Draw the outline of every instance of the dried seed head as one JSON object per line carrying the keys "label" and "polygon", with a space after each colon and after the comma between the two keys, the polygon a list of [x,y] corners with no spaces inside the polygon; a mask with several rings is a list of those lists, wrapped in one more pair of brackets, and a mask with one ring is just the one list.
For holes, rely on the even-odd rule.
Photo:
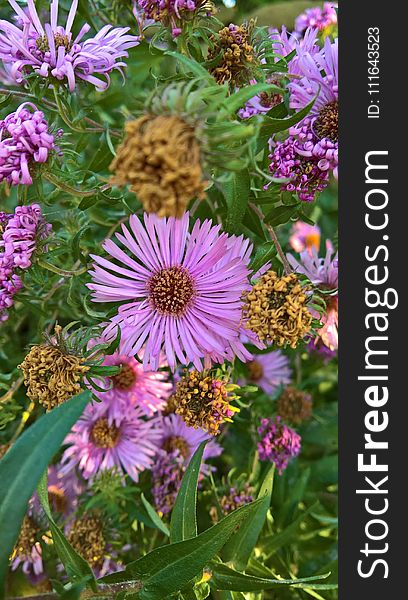
{"label": "dried seed head", "polygon": [[107,544],[105,539],[103,523],[101,517],[96,513],[85,513],[83,516],[75,520],[68,535],[68,540],[76,551],[94,568],[102,565],[107,549]]}
{"label": "dried seed head", "polygon": [[136,120],[129,121],[125,127],[125,138],[117,150],[117,154],[110,167],[113,173],[112,182],[118,185],[130,184],[130,188],[137,196],[141,202],[145,211],[156,213],[160,217],[173,216],[179,218],[183,215],[189,202],[195,198],[203,199],[205,186],[200,160],[200,148],[196,138],[194,128],[178,116],[166,115],[153,116],[146,115]]}
{"label": "dried seed head", "polygon": [[307,393],[290,386],[288,386],[282,393],[278,402],[278,412],[283,419],[292,423],[298,424],[311,418],[312,411],[312,399],[311,395]]}
{"label": "dried seed head", "polygon": [[246,321],[245,327],[257,334],[260,340],[270,343],[274,342],[279,346],[288,345],[294,349],[310,330],[312,320],[312,316],[306,305],[307,297],[305,293],[306,289],[302,286],[294,273],[280,277],[273,271],[267,271],[244,297],[243,317]]}
{"label": "dried seed head", "polygon": [[255,23],[252,22],[239,26],[231,24],[219,31],[217,36],[212,36],[211,40],[214,44],[210,50],[208,56],[208,61],[216,61],[215,65],[210,71],[213,76],[219,84],[229,83],[233,87],[240,87],[245,83],[249,82],[251,69],[257,62],[255,51],[253,46],[250,42],[250,34],[254,24]]}

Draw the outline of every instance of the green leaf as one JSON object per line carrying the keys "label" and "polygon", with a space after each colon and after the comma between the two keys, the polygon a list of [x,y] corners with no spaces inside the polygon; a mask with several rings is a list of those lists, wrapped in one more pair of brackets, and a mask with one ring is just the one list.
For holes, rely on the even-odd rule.
{"label": "green leaf", "polygon": [[317,95],[312,101],[299,111],[289,117],[282,119],[270,117],[266,116],[264,123],[261,128],[260,132],[260,136],[265,137],[268,139],[278,132],[286,130],[293,126],[299,122],[307,116],[312,108],[317,97]]}
{"label": "green leaf", "polygon": [[247,209],[250,192],[250,179],[248,169],[244,169],[234,174],[223,186],[224,195],[227,202],[227,216],[225,224],[226,231],[235,234],[240,233],[240,227]]}
{"label": "green leaf", "polygon": [[213,79],[207,70],[195,61],[190,59],[186,56],[174,51],[166,51],[164,54],[172,57],[176,59],[180,63],[181,63],[189,69],[192,74],[201,79],[206,79],[211,80]]}
{"label": "green leaf", "polygon": [[235,113],[240,108],[250,99],[263,92],[272,92],[278,94],[284,93],[284,90],[274,84],[258,83],[241,89],[237,92],[229,97],[223,104],[219,114],[219,118]]}
{"label": "green leaf", "polygon": [[244,569],[254,548],[265,521],[270,506],[275,468],[273,465],[267,473],[258,494],[258,499],[261,501],[257,511],[253,513],[230,539],[223,550],[223,556],[226,561],[230,562],[239,569]]}
{"label": "green leaf", "polygon": [[316,502],[305,511],[301,513],[298,518],[282,531],[278,533],[267,536],[262,539],[262,545],[268,554],[267,559],[278,550],[289,542],[293,536],[297,534],[300,525],[311,512],[315,511],[320,502]]}
{"label": "green leaf", "polygon": [[256,274],[263,265],[272,260],[273,257],[276,256],[276,248],[274,242],[267,242],[259,246],[258,246],[253,260],[250,266],[253,274]]}
{"label": "green leaf", "polygon": [[97,590],[96,581],[92,570],[88,564],[74,549],[68,541],[61,530],[54,521],[49,504],[48,493],[48,488],[47,471],[45,471],[37,488],[37,491],[41,504],[48,519],[56,551],[69,576],[73,583],[75,583],[86,580],[88,585],[95,591]]}
{"label": "green leaf", "polygon": [[4,597],[4,578],[8,565],[8,558],[12,552],[26,511],[28,502],[48,464],[59,448],[66,435],[82,413],[91,396],[87,390],[41,417],[20,436],[0,461],[0,479],[2,483],[0,491],[0,525],[2,550],[0,560],[0,599]]}
{"label": "green leaf", "polygon": [[[314,582],[319,580],[326,579],[331,573],[296,579],[275,579],[255,577],[238,572],[224,564],[220,563],[216,563],[213,567],[212,572],[212,579],[218,590],[224,590],[245,592],[258,591],[262,591],[282,586],[289,586],[304,589],[322,589],[321,584],[315,584]],[[324,584],[324,589],[336,589],[336,584]]]}
{"label": "green leaf", "polygon": [[258,500],[240,508],[233,512],[209,529],[193,538],[158,548],[138,560],[127,565],[125,571],[107,576],[100,581],[107,583],[118,583],[138,579],[142,579],[143,587],[138,597],[143,600],[161,600],[182,589],[214,558],[235,530],[239,526],[256,511],[262,501]]}
{"label": "green leaf", "polygon": [[268,223],[274,227],[287,223],[293,215],[297,212],[298,208],[298,203],[290,205],[284,205],[276,207],[266,214],[264,220],[267,224]]}
{"label": "green leaf", "polygon": [[182,480],[181,486],[178,493],[172,513],[170,527],[170,538],[171,542],[177,542],[192,538],[197,536],[197,523],[196,514],[197,492],[197,487],[203,453],[208,440],[204,440],[199,446],[195,452],[187,468]]}
{"label": "green leaf", "polygon": [[163,532],[166,536],[170,536],[170,531],[160,518],[155,510],[145,497],[142,492],[141,499],[143,504],[150,518],[156,527],[158,529]]}

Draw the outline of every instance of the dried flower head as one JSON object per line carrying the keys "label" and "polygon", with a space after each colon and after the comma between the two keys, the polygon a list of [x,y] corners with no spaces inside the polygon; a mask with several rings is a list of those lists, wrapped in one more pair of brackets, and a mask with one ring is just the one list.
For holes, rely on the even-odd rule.
{"label": "dried flower head", "polygon": [[[54,345],[50,339],[49,343],[33,346],[19,367],[24,373],[24,382],[27,387],[27,394],[30,399],[41,404],[48,410],[61,404],[79,392],[81,388],[80,384],[86,372],[91,368],[84,364],[85,358],[68,352],[66,347],[58,343]],[[55,325],[55,332],[58,340],[62,330],[61,326]]]}
{"label": "dried flower head", "polygon": [[157,22],[161,22],[165,26],[170,28],[174,38],[178,37],[182,31],[183,24],[192,20],[197,16],[209,16],[215,12],[215,8],[213,4],[210,0],[137,0],[137,4],[143,12],[143,18]]}
{"label": "dried flower head", "polygon": [[76,551],[94,568],[101,568],[107,551],[107,543],[105,537],[103,521],[100,514],[96,511],[91,513],[86,513],[81,517],[74,521],[70,529],[68,536],[68,540]]}
{"label": "dried flower head", "polygon": [[280,277],[273,271],[268,271],[254,284],[251,291],[245,294],[245,302],[243,310],[243,314],[246,321],[245,327],[258,335],[259,340],[269,343],[273,342],[280,346],[288,346],[295,348],[300,340],[304,338],[311,328],[312,316],[306,305],[307,300],[306,291],[294,273]]}
{"label": "dried flower head", "polygon": [[278,411],[284,420],[288,421],[295,424],[299,424],[311,418],[312,411],[312,399],[311,395],[303,391],[297,389],[289,385],[282,393],[278,401]]}
{"label": "dried flower head", "polygon": [[222,84],[227,83],[233,87],[239,87],[249,82],[251,73],[257,62],[256,52],[251,42],[251,36],[254,26],[254,20],[239,26],[232,24],[220,30],[217,35],[212,36],[210,40],[214,44],[208,53],[208,62],[215,62],[215,64],[210,70],[217,83]]}
{"label": "dried flower head", "polygon": [[173,400],[176,407],[175,412],[182,417],[187,425],[196,428],[200,427],[212,435],[220,434],[220,426],[225,422],[231,422],[233,414],[240,410],[229,403],[236,398],[231,392],[239,387],[214,376],[207,372],[199,372],[195,370],[185,373],[177,385]]}
{"label": "dried flower head", "polygon": [[125,129],[126,134],[124,140],[117,150],[117,154],[110,167],[114,174],[112,182],[118,185],[130,184],[130,188],[141,201],[145,211],[156,213],[159,217],[168,216],[181,217],[185,211],[190,200],[203,197],[205,186],[200,160],[200,147],[195,136],[194,128],[178,116],[166,115],[145,115],[136,120],[132,120],[127,123]]}
{"label": "dried flower head", "polygon": [[41,545],[39,541],[41,532],[38,526],[30,514],[27,514],[23,520],[18,539],[15,545],[11,558],[11,569],[14,570],[20,565],[22,565],[22,569],[25,574],[33,575],[36,577],[42,575],[43,571],[43,566]]}
{"label": "dried flower head", "polygon": [[220,505],[223,512],[226,515],[230,513],[244,505],[249,503],[253,501],[253,488],[250,487],[249,484],[245,484],[241,490],[234,486],[229,489],[227,493],[221,497],[220,501]]}

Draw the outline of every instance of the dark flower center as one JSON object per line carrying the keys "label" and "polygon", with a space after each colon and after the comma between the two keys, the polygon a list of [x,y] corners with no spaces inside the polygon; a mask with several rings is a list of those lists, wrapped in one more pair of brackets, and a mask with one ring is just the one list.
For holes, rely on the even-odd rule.
{"label": "dark flower center", "polygon": [[314,130],[316,134],[320,139],[327,138],[333,142],[338,142],[338,101],[334,101],[327,104],[321,109],[317,118],[314,123]]}
{"label": "dark flower center", "polygon": [[262,364],[255,360],[247,363],[247,365],[249,373],[249,379],[254,382],[258,381],[262,378],[263,374],[263,368]]}
{"label": "dark flower center", "polygon": [[259,96],[261,106],[265,107],[266,108],[271,108],[281,103],[282,101],[282,96],[279,94],[270,94],[266,92],[261,92]]}
{"label": "dark flower center", "polygon": [[86,514],[79,519],[75,520],[69,533],[68,539],[76,551],[88,562],[93,566],[100,565],[103,561],[106,550],[106,543],[103,528],[102,520],[96,515]]}
{"label": "dark flower center", "polygon": [[121,365],[121,369],[119,373],[111,378],[113,383],[113,387],[120,390],[127,390],[131,388],[134,384],[136,380],[136,374],[133,368],[129,364],[125,363]]}
{"label": "dark flower center", "polygon": [[161,315],[179,317],[183,315],[190,305],[195,295],[195,287],[193,279],[185,268],[181,266],[176,266],[163,269],[153,275],[148,284],[148,288],[150,295],[150,300],[154,307]]}
{"label": "dark flower center", "polygon": [[31,518],[27,516],[25,516],[22,524],[19,536],[14,549],[17,556],[23,557],[31,555],[32,548],[35,544],[37,540],[39,529]]}
{"label": "dark flower center", "polygon": [[100,417],[95,423],[92,428],[91,435],[91,439],[93,444],[97,447],[106,449],[115,447],[118,442],[120,430],[114,425],[109,425],[108,419],[104,417]]}
{"label": "dark flower center", "polygon": [[[72,46],[68,36],[60,33],[54,33],[54,37],[55,49],[58,50],[58,48],[62,46],[69,52]],[[41,36],[36,39],[36,43],[37,49],[41,52],[45,53],[50,51],[49,41],[47,36]]]}
{"label": "dark flower center", "polygon": [[176,450],[178,450],[180,454],[183,458],[187,458],[190,454],[190,450],[189,446],[187,442],[183,437],[179,436],[171,436],[165,440],[163,445],[163,449],[170,453]]}

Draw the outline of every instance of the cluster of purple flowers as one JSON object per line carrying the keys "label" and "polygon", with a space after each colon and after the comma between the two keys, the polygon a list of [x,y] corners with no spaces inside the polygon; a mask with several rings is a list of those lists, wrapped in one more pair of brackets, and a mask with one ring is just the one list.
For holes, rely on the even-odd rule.
{"label": "cluster of purple flowers", "polygon": [[4,20],[0,20],[0,59],[4,64],[10,77],[18,84],[22,83],[31,72],[53,83],[58,82],[67,82],[70,91],[74,91],[77,79],[83,80],[95,86],[98,91],[103,91],[109,86],[110,80],[109,74],[115,69],[119,70],[127,65],[122,59],[128,56],[127,50],[139,44],[139,36],[128,35],[129,28],[114,28],[107,23],[94,37],[82,40],[91,28],[87,23],[83,25],[75,38],[71,32],[78,6],[78,0],[73,0],[65,26],[58,25],[58,0],[52,0],[50,8],[50,22],[43,25],[39,17],[33,0],[28,0],[26,10],[22,9],[15,0],[8,0],[15,12],[17,20],[16,25]]}
{"label": "cluster of purple flowers", "polygon": [[165,25],[170,24],[173,37],[177,37],[181,34],[182,30],[180,26],[183,19],[190,17],[194,14],[198,7],[199,2],[192,0],[137,0],[138,5],[144,14],[144,18],[154,21],[162,21]]}
{"label": "cluster of purple flowers", "polygon": [[307,9],[296,18],[295,23],[295,32],[302,35],[308,27],[312,27],[322,32],[336,25],[337,23],[337,13],[335,9],[335,4],[329,2],[325,2],[322,7],[318,6]]}
{"label": "cluster of purple flowers", "polygon": [[28,101],[19,106],[17,110],[0,121],[0,182],[5,181],[12,185],[24,184],[31,185],[33,181],[29,170],[33,165],[46,163],[52,151],[57,151],[54,135],[49,130],[48,124],[43,112],[38,110],[36,106]]}
{"label": "cluster of purple flowers", "polygon": [[258,429],[258,433],[261,438],[258,444],[259,459],[263,461],[269,461],[275,464],[279,474],[281,474],[288,464],[290,459],[296,456],[300,453],[301,445],[301,436],[288,426],[284,424],[280,416],[276,416],[273,420],[265,418],[261,420],[261,424]]}
{"label": "cluster of purple flowers", "polygon": [[31,265],[32,257],[37,247],[38,241],[42,240],[50,234],[51,226],[45,222],[41,209],[37,203],[30,206],[18,206],[12,215],[0,211],[0,322],[8,318],[7,312],[14,303],[13,296],[24,286],[18,272],[28,269]]}

